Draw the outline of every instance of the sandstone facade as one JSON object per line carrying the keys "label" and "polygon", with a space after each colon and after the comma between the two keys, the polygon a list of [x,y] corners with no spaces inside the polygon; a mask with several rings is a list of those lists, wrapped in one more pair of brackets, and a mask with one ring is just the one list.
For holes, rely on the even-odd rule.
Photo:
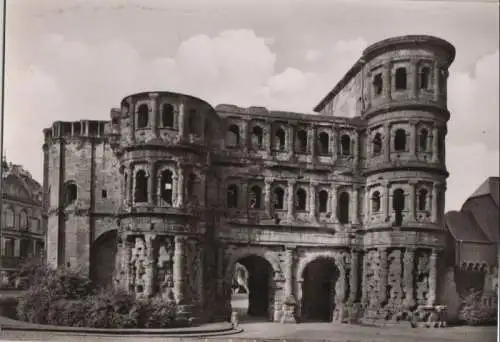
{"label": "sandstone facade", "polygon": [[449,116],[446,98],[447,72],[456,52],[450,43],[431,36],[407,36],[388,39],[370,46],[332,91],[315,107],[316,115],[271,111],[261,107],[242,108],[228,104],[214,107],[199,98],[168,92],[145,92],[124,97],[119,108],[111,110],[111,121],[55,122],[45,133],[44,185],[48,210],[48,261],[54,266],[77,267],[104,285],[119,287],[141,296],[161,295],[167,300],[177,301],[186,314],[203,320],[229,318],[232,274],[237,261],[249,270],[250,312],[277,321],[289,322],[311,320],[343,321],[355,315],[375,319],[397,319],[420,307],[431,311],[441,302],[437,295],[442,252],[446,247],[446,232],[443,222],[447,173],[445,162],[445,138]]}

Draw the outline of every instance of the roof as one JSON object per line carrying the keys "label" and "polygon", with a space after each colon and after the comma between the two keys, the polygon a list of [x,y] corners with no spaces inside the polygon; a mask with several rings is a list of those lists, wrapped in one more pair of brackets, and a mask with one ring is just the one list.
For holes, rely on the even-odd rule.
{"label": "roof", "polygon": [[476,190],[468,199],[468,200],[479,197],[484,196],[490,196],[493,200],[497,207],[500,207],[499,203],[500,183],[500,177],[489,177],[486,181],[481,184]]}
{"label": "roof", "polygon": [[451,211],[445,214],[445,222],[451,234],[456,241],[477,242],[490,243],[490,241],[483,231],[479,229],[478,225],[473,216],[470,212],[455,211]]}
{"label": "roof", "polygon": [[23,187],[28,193],[32,200],[36,202],[40,202],[40,197],[42,190],[41,184],[36,181],[32,176],[30,172],[26,170],[20,165],[9,163],[5,159],[2,163],[3,173],[2,175],[3,181],[7,184],[3,185],[5,191],[7,185],[13,183],[17,183]]}

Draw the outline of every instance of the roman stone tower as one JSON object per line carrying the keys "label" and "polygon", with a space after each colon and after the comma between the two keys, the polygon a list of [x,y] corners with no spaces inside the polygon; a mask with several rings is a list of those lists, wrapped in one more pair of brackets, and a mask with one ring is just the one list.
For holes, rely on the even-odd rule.
{"label": "roman stone tower", "polygon": [[120,176],[122,180],[122,206],[118,219],[118,236],[115,275],[115,285],[139,296],[161,295],[167,300],[176,301],[186,311],[193,314],[202,308],[204,289],[203,272],[204,246],[212,228],[210,217],[206,210],[211,205],[207,193],[207,177],[209,177],[210,155],[217,126],[218,118],[213,108],[205,102],[193,97],[171,93],[137,93],[126,97],[121,104],[121,110],[112,113],[111,128],[117,139],[112,146],[120,161]]}
{"label": "roman stone tower", "polygon": [[440,254],[445,247],[445,234],[442,222],[444,211],[444,196],[448,174],[446,169],[444,141],[447,130],[446,125],[450,115],[447,109],[446,88],[448,69],[454,58],[455,51],[452,45],[440,39],[424,36],[407,36],[384,40],[369,47],[364,51],[366,102],[363,116],[366,121],[366,147],[365,170],[366,182],[364,235],[363,302],[375,317],[401,311],[401,307],[432,306],[436,304],[438,262]]}

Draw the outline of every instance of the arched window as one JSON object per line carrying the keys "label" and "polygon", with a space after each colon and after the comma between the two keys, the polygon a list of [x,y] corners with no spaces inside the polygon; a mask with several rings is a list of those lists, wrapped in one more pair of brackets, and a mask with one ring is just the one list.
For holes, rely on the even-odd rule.
{"label": "arched window", "polygon": [[423,67],[420,72],[420,89],[426,90],[430,88],[430,75],[431,71],[429,67]]}
{"label": "arched window", "polygon": [[337,215],[339,222],[343,224],[347,224],[349,221],[349,194],[346,192],[342,192],[339,197],[337,209]]}
{"label": "arched window", "polygon": [[341,155],[344,156],[350,156],[351,154],[351,140],[349,136],[350,135],[345,134],[341,136],[340,146],[341,148]]}
{"label": "arched window", "polygon": [[188,127],[189,133],[196,134],[197,134],[197,126],[196,122],[197,118],[197,113],[195,109],[190,109],[188,113]]}
{"label": "arched window", "polygon": [[238,208],[238,189],[237,185],[233,184],[232,184],[228,186],[227,191],[227,208]]}
{"label": "arched window", "polygon": [[172,171],[168,170],[166,170],[162,172],[161,177],[161,185],[160,192],[162,200],[166,203],[166,204],[171,206],[173,202],[173,175]]}
{"label": "arched window", "polygon": [[263,147],[263,129],[259,126],[254,126],[252,130],[252,137],[251,135],[252,146],[257,148],[259,149]]}
{"label": "arched window", "polygon": [[239,146],[240,142],[240,135],[239,128],[238,126],[233,124],[229,126],[227,133],[226,140],[227,138],[227,146],[230,147],[235,147]]}
{"label": "arched window", "polygon": [[427,201],[428,191],[425,189],[423,188],[419,190],[418,197],[418,210],[423,211],[427,209]]}
{"label": "arched window", "polygon": [[380,133],[376,133],[373,139],[373,153],[374,155],[378,155],[381,154],[382,150],[382,140],[381,135]]}
{"label": "arched window", "polygon": [[8,228],[14,228],[14,212],[12,208],[8,207],[6,207],[4,212],[5,214],[5,226]]}
{"label": "arched window", "polygon": [[322,190],[318,193],[319,207],[319,211],[320,213],[324,213],[327,212],[328,195],[327,191],[323,190]]}
{"label": "arched window", "polygon": [[427,150],[428,132],[426,129],[422,129],[420,132],[419,141],[419,148],[421,152],[426,152]]}
{"label": "arched window", "polygon": [[376,96],[380,95],[382,93],[383,87],[383,82],[382,75],[383,74],[379,73],[374,76],[372,86],[373,84],[373,91]]}
{"label": "arched window", "polygon": [[401,129],[397,129],[395,133],[394,145],[395,151],[401,152],[406,150],[406,134],[405,130]]}
{"label": "arched window", "polygon": [[250,188],[249,199],[249,205],[251,209],[261,209],[262,203],[261,204],[262,195],[262,191],[261,187],[255,185]]}
{"label": "arched window", "polygon": [[195,187],[197,180],[197,176],[193,173],[192,173],[188,176],[186,189],[187,191],[187,195],[188,197],[192,197],[196,195],[195,191]]}
{"label": "arched window", "polygon": [[307,194],[305,190],[301,188],[298,188],[296,192],[296,210],[306,210],[306,202]]}
{"label": "arched window", "polygon": [[395,225],[397,226],[401,226],[403,218],[402,213],[405,207],[405,195],[404,190],[398,188],[394,190],[393,195],[393,209],[395,213]]}
{"label": "arched window", "polygon": [[78,193],[76,184],[72,182],[68,182],[65,186],[64,193],[64,203],[66,206],[70,205],[76,201]]}
{"label": "arched window", "polygon": [[277,209],[283,209],[284,207],[284,190],[280,187],[276,187],[273,192],[273,200],[274,208]]}
{"label": "arched window", "polygon": [[407,73],[405,68],[401,67],[396,69],[395,80],[395,89],[398,90],[405,90],[407,87]]}
{"label": "arched window", "polygon": [[275,136],[276,142],[276,149],[281,151],[285,150],[286,139],[286,135],[284,130],[281,128],[279,128],[276,132]]}
{"label": "arched window", "polygon": [[328,133],[324,132],[321,132],[319,135],[319,152],[321,155],[325,155],[329,153],[329,137]]}
{"label": "arched window", "polygon": [[170,104],[163,104],[162,109],[162,126],[168,128],[172,128],[174,125],[174,107]]}
{"label": "arched window", "polygon": [[296,148],[298,153],[306,153],[307,151],[308,140],[307,133],[305,130],[299,130],[297,133],[297,142]]}
{"label": "arched window", "polygon": [[144,170],[140,170],[136,173],[135,178],[135,184],[134,201],[137,203],[143,203],[148,201],[148,178],[146,173]]}
{"label": "arched window", "polygon": [[149,108],[147,104],[141,104],[138,109],[137,126],[138,129],[147,127],[149,118]]}
{"label": "arched window", "polygon": [[25,230],[28,229],[28,216],[26,212],[27,211],[22,210],[19,214],[19,227],[21,230]]}
{"label": "arched window", "polygon": [[379,191],[375,191],[372,195],[372,199],[371,197],[372,203],[372,212],[375,213],[379,212],[381,205],[380,201],[381,203],[380,193]]}

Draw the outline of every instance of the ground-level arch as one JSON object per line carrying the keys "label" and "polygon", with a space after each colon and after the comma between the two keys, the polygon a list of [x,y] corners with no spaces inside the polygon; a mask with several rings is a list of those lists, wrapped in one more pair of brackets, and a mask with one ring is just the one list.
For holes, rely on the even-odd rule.
{"label": "ground-level arch", "polygon": [[107,288],[113,286],[113,279],[115,268],[115,261],[117,250],[117,230],[109,230],[99,236],[94,242],[91,247],[90,254],[90,276],[93,282],[98,286],[102,288]]}

